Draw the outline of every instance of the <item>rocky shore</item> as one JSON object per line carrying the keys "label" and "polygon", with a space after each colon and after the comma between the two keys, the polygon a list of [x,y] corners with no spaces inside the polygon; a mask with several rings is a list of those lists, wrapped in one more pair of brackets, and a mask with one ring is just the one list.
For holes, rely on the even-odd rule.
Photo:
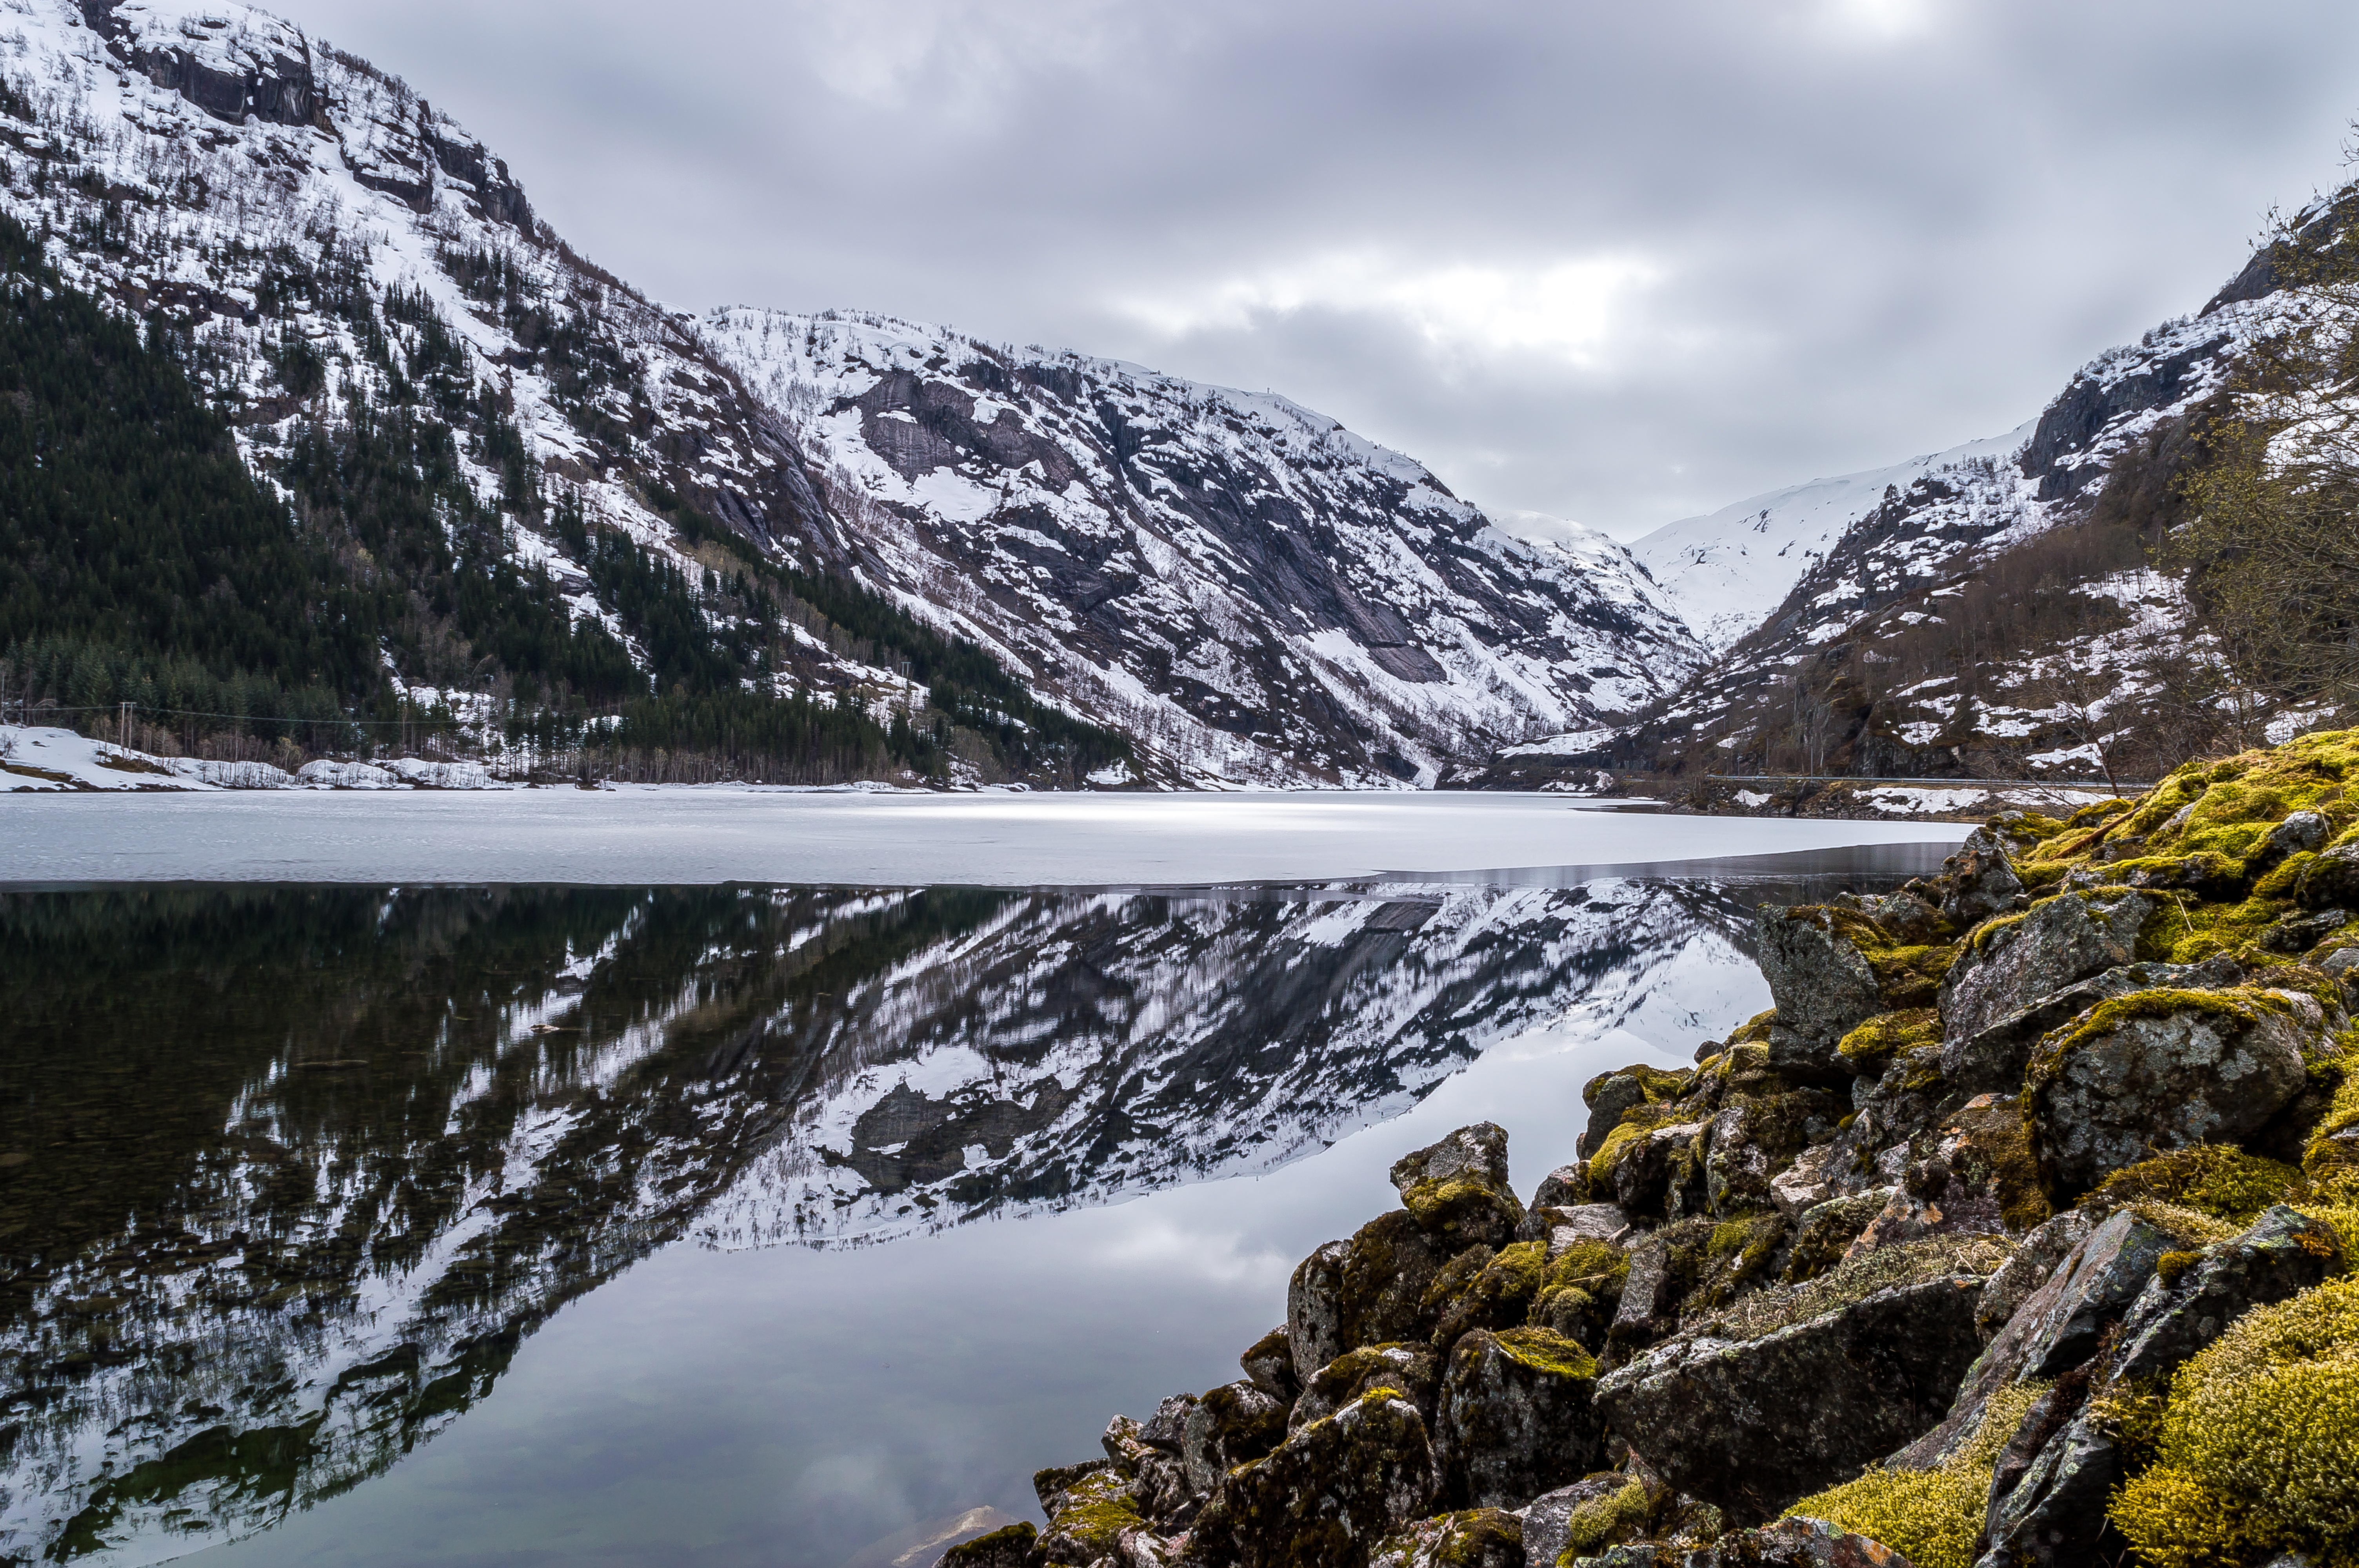
{"label": "rocky shore", "polygon": [[1240,1379],[1108,1424],[1101,1454],[1036,1476],[1046,1528],[1019,1523],[949,1551],[943,1568],[1390,1568],[1791,1564],[1980,1568],[2132,1562],[2167,1568],[2359,1563],[2359,1292],[2346,1241],[2359,1245],[2359,1087],[2348,981],[2359,968],[2359,730],[2180,769],[2140,799],[1990,819],[1938,875],[1888,894],[1760,912],[1759,954],[1777,1006],[1679,1070],[1637,1065],[1591,1082],[1582,1162],[1552,1172],[1526,1202],[1510,1188],[1504,1130],[1466,1127],[1392,1169],[1400,1206],[1305,1259],[1291,1278],[1284,1323],[1242,1353]]}

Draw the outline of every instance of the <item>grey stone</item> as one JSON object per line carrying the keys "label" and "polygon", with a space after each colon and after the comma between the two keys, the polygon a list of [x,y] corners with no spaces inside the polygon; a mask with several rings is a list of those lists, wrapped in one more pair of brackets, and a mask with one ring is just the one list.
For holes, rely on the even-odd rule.
{"label": "grey stone", "polygon": [[1844,1162],[1841,1148],[1832,1142],[1807,1149],[1785,1170],[1768,1180],[1768,1194],[1773,1206],[1791,1221],[1834,1195],[1835,1185]]}
{"label": "grey stone", "polygon": [[1872,967],[1855,945],[1838,932],[1829,911],[1821,907],[1762,905],[1757,913],[1757,959],[1776,1002],[1777,1019],[1770,1042],[1772,1065],[1783,1070],[1843,1071],[1833,1046],[1852,1027],[1886,1010],[1883,991]]}
{"label": "grey stone", "polygon": [[2169,1282],[2153,1277],[2128,1313],[2108,1372],[2115,1381],[2166,1377],[2249,1310],[2284,1301],[2341,1271],[2345,1253],[2335,1228],[2281,1205],[2272,1206],[2243,1235],[2206,1249],[2201,1260]]}
{"label": "grey stone", "polygon": [[1197,1494],[1210,1493],[1231,1468],[1266,1456],[1288,1433],[1288,1407],[1249,1382],[1242,1380],[1210,1390],[1198,1400],[1191,1400],[1185,1421],[1180,1455],[1189,1485]]}
{"label": "grey stone", "polygon": [[2359,843],[2326,849],[2302,870],[2295,887],[2295,901],[2307,910],[2336,906],[2359,906]]}
{"label": "grey stone", "polygon": [[1446,1238],[1430,1234],[1408,1212],[1394,1211],[1362,1227],[1349,1242],[1328,1242],[1302,1262],[1288,1284],[1288,1327],[1297,1377],[1307,1385],[1310,1375],[1350,1349],[1362,1346],[1423,1339],[1432,1329],[1435,1314],[1422,1304],[1427,1289],[1455,1250]]}
{"label": "grey stone", "polygon": [[1895,1550],[1817,1519],[1796,1517],[1757,1529],[1729,1533],[1708,1546],[1684,1552],[1644,1542],[1615,1546],[1594,1557],[1578,1560],[1586,1568],[1910,1568],[1908,1559]]}
{"label": "grey stone", "polygon": [[1630,1268],[1608,1336],[1612,1342],[1627,1345],[1649,1343],[1676,1325],[1680,1290],[1669,1241],[1658,1232],[1638,1238],[1628,1249]]}
{"label": "grey stone", "polygon": [[1437,1406],[1442,1367],[1439,1354],[1429,1345],[1389,1344],[1354,1348],[1314,1375],[1287,1416],[1288,1430],[1295,1430],[1332,1414],[1377,1388],[1388,1387],[1399,1390],[1418,1408],[1430,1428]]}
{"label": "grey stone", "polygon": [[1626,1213],[1661,1215],[1671,1209],[1671,1188],[1678,1166],[1707,1129],[1705,1122],[1687,1122],[1656,1128],[1625,1144],[1612,1167],[1611,1179],[1614,1203]]}
{"label": "grey stone", "polygon": [[1239,1365],[1255,1386],[1284,1402],[1291,1403],[1300,1390],[1300,1383],[1295,1373],[1291,1343],[1286,1325],[1280,1325],[1240,1355]]}
{"label": "grey stone", "polygon": [[1587,1190],[1587,1173],[1585,1164],[1575,1163],[1558,1167],[1543,1178],[1535,1193],[1532,1204],[1533,1208],[1551,1206],[1572,1206],[1583,1204]]}
{"label": "grey stone", "polygon": [[1183,1394],[1169,1397],[1159,1404],[1155,1414],[1138,1426],[1137,1440],[1147,1445],[1178,1453],[1182,1446],[1182,1438],[1189,1418],[1198,1402],[1195,1396]]}
{"label": "grey stone", "polygon": [[1932,1469],[1945,1461],[1977,1432],[1992,1396],[2010,1383],[2055,1377],[2087,1361],[2095,1353],[2107,1328],[2120,1320],[2154,1272],[2156,1261],[2172,1244],[2170,1238],[2125,1210],[2084,1236],[2046,1281],[2027,1295],[2006,1323],[1967,1368],[1943,1420],[1890,1456],[1894,1468]]}
{"label": "grey stone", "polygon": [[1982,932],[1967,944],[1942,980],[1938,1000],[1945,1039],[1972,1037],[2007,1016],[2083,979],[2133,961],[2139,931],[2158,908],[2156,900],[2143,893],[2124,892],[2089,895],[2068,893],[2037,903],[2017,923]]}
{"label": "grey stone", "polygon": [[1521,1510],[1524,1522],[1523,1536],[1527,1561],[1538,1568],[1554,1568],[1570,1541],[1569,1521],[1572,1513],[1585,1505],[1603,1501],[1641,1483],[1628,1476],[1614,1472],[1599,1473],[1536,1498]]}
{"label": "grey stone", "polygon": [[2327,816],[2311,809],[2292,812],[2271,831],[2257,856],[2248,857],[2248,869],[2256,871],[2275,865],[2297,852],[2315,852],[2324,847],[2332,830]]}
{"label": "grey stone", "polygon": [[2094,1228],[2095,1220],[2077,1207],[2058,1214],[2033,1229],[1986,1283],[1976,1306],[1976,1329],[1986,1342],[2000,1333],[2032,1292],[2047,1282],[2067,1258]]}
{"label": "grey stone", "polygon": [[[2270,992],[2235,1011],[2195,1005],[2160,1015],[2128,1017],[2104,1033],[2084,1040],[2032,1076],[2028,1119],[2033,1150],[2046,1177],[2066,1195],[2083,1193],[2107,1174],[2158,1152],[2209,1142],[2237,1142],[2258,1131],[2306,1087],[2305,1045],[2314,1039],[2321,1023],[2316,1001],[2294,993]],[[2273,1011],[2268,999],[2279,999],[2288,1011]]]}
{"label": "grey stone", "polygon": [[1190,1550],[1209,1568],[1297,1568],[1314,1562],[1327,1568],[1364,1568],[1369,1547],[1431,1511],[1435,1473],[1427,1429],[1419,1412],[1404,1399],[1374,1391],[1329,1417],[1302,1427],[1264,1459],[1239,1467],[1223,1477],[1190,1531]]}
{"label": "grey stone", "polygon": [[1944,890],[1939,913],[1961,926],[1969,926],[2011,909],[2025,891],[1997,836],[1984,827],[1970,834],[1959,851],[1944,861],[1940,884]]}
{"label": "grey stone", "polygon": [[1527,1568],[1524,1520],[1516,1513],[1487,1508],[1443,1515],[1412,1523],[1378,1544],[1369,1554],[1370,1568]]}
{"label": "grey stone", "polygon": [[1985,1549],[1975,1568],[2080,1568],[2094,1561],[2107,1531],[2105,1509],[2121,1476],[2118,1456],[2110,1439],[2085,1419],[2075,1419],[2043,1447],[2011,1489],[1992,1498],[1985,1519]]}
{"label": "grey stone", "polygon": [[1495,1123],[1484,1122],[1460,1129],[1431,1145],[1408,1154],[1395,1163],[1388,1174],[1406,1208],[1422,1228],[1450,1243],[1452,1251],[1473,1244],[1502,1245],[1512,1239],[1525,1216],[1523,1206],[1509,1186],[1508,1134]]}
{"label": "grey stone", "polygon": [[1516,1508],[1603,1466],[1604,1433],[1593,1405],[1596,1363],[1578,1345],[1544,1329],[1515,1328],[1495,1333],[1477,1329],[1462,1336],[1452,1350],[1443,1380],[1434,1435],[1441,1497],[1461,1507]]}
{"label": "grey stone", "polygon": [[1669,1484],[1745,1520],[1769,1517],[1799,1498],[1845,1478],[1939,1422],[1977,1348],[1972,1316],[1982,1277],[1945,1276],[1881,1291],[1821,1315],[1750,1340],[1732,1341],[1698,1329],[1644,1353],[1599,1381],[1596,1400],[1612,1430]]}
{"label": "grey stone", "polygon": [[1549,1209],[1551,1223],[1547,1230],[1548,1254],[1552,1262],[1581,1240],[1612,1242],[1630,1227],[1629,1217],[1615,1204],[1594,1204]]}
{"label": "grey stone", "polygon": [[2190,967],[2149,962],[2118,966],[2038,999],[1971,1034],[1951,1035],[1940,1046],[1940,1064],[1944,1082],[1962,1092],[2013,1091],[2019,1084],[2038,1040],[2104,1000],[2147,988],[2223,989],[2243,983],[2245,969],[2223,956]]}

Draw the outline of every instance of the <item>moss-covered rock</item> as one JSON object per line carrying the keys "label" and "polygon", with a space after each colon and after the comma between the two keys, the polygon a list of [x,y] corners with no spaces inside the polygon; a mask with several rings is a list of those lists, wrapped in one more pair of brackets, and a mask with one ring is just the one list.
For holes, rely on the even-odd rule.
{"label": "moss-covered rock", "polygon": [[1527,1558],[1537,1568],[1573,1563],[1646,1534],[1671,1494],[1666,1488],[1621,1471],[1600,1472],[1537,1498],[1524,1509]]}
{"label": "moss-covered rock", "polygon": [[2349,1562],[2359,1550],[2359,1281],[2327,1283],[2289,1301],[2247,1314],[2177,1372],[2163,1417],[2158,1462],[2129,1481],[2112,1500],[2111,1518],[2154,1568],[2195,1568],[2293,1550],[2327,1563]]}
{"label": "moss-covered rock", "polygon": [[1649,1544],[1613,1546],[1593,1557],[1581,1560],[1583,1568],[1912,1568],[1906,1558],[1894,1549],[1815,1519],[1787,1519],[1761,1528],[1723,1534],[1704,1547],[1678,1552],[1665,1552]]}
{"label": "moss-covered rock", "polygon": [[[1613,1072],[1597,1075],[1583,1087],[1583,1098],[1591,1116],[1576,1149],[1584,1162],[1595,1155],[1613,1130],[1636,1112],[1676,1099],[1685,1093],[1695,1074],[1690,1070],[1665,1069],[1644,1064],[1636,1064]],[[1551,1200],[1546,1182],[1535,1203],[1580,1201],[1571,1192]]]}
{"label": "moss-covered rock", "polygon": [[1471,1506],[1516,1508],[1603,1465],[1603,1425],[1592,1404],[1598,1362],[1579,1345],[1547,1330],[1527,1327],[1498,1332],[1476,1330],[1461,1337],[1448,1360],[1436,1426],[1436,1455],[1443,1497]]}
{"label": "moss-covered rock", "polygon": [[1769,1042],[1771,1064],[1782,1071],[1837,1079],[1847,1071],[1835,1051],[1840,1041],[1859,1024],[1879,1014],[1930,1006],[1955,950],[1948,946],[1902,940],[1860,912],[1832,906],[1763,906],[1757,914],[1756,952],[1777,1007]]}
{"label": "moss-covered rock", "polygon": [[1436,1143],[1403,1157],[1393,1166],[1389,1176],[1408,1213],[1428,1232],[1457,1249],[1478,1243],[1499,1246],[1512,1239],[1523,1217],[1523,1206],[1509,1186],[1506,1132],[1487,1121],[1456,1130]]}
{"label": "moss-covered rock", "polygon": [[2259,1132],[2309,1085],[2307,1056],[2323,1047],[2321,1013],[2314,1000],[2290,992],[2243,987],[2231,991],[2148,990],[2113,999],[2042,1041],[2027,1070],[2026,1115],[2035,1155],[2052,1193],[2071,1197],[2156,1152],[2245,1140]]}
{"label": "moss-covered rock", "polygon": [[1364,1568],[1373,1549],[1403,1527],[1430,1514],[1434,1494],[1434,1462],[1425,1423],[1416,1408],[1394,1390],[1378,1388],[1331,1416],[1297,1429],[1272,1454],[1227,1474],[1190,1530],[1190,1553],[1210,1568]]}
{"label": "moss-covered rock", "polygon": [[1385,1344],[1349,1351],[1314,1375],[1287,1417],[1289,1432],[1334,1414],[1375,1389],[1387,1388],[1396,1390],[1416,1406],[1430,1429],[1436,1410],[1443,1363],[1440,1355],[1428,1344]]}
{"label": "moss-covered rock", "polygon": [[1597,1401],[1614,1430],[1668,1482],[1744,1519],[1769,1517],[1801,1497],[1848,1476],[1939,1422],[1979,1346],[1973,1318],[1978,1291],[2006,1249],[1979,1238],[1886,1249],[1807,1284],[1758,1292],[1611,1373],[1598,1384]]}
{"label": "moss-covered rock", "polygon": [[2115,888],[2059,894],[2033,903],[2026,913],[1988,922],[1973,931],[1940,984],[1938,1004],[1945,1039],[1964,1039],[2063,989],[2107,969],[2136,961],[2140,933],[2162,908],[2158,900],[2147,894]]}
{"label": "moss-covered rock", "polygon": [[1849,1532],[1875,1540],[1903,1554],[1912,1568],[1973,1568],[1982,1533],[1995,1465],[2002,1450],[2043,1388],[2018,1383],[1988,1404],[1973,1437],[1937,1466],[1925,1469],[1877,1466],[1854,1480],[1799,1501],[1787,1510],[1788,1516],[1815,1519]]}
{"label": "moss-covered rock", "polygon": [[1044,1562],[1081,1568],[1114,1554],[1123,1532],[1146,1526],[1129,1482],[1118,1470],[1107,1468],[1086,1475],[1058,1495],[1046,1529],[1039,1536],[1037,1547]]}
{"label": "moss-covered rock", "polygon": [[938,1560],[938,1568],[1030,1568],[1035,1562],[1038,1532],[1029,1521],[1019,1521],[947,1549]]}
{"label": "moss-covered rock", "polygon": [[1188,1483],[1196,1494],[1209,1493],[1231,1468],[1263,1457],[1283,1441],[1288,1432],[1288,1407],[1251,1383],[1243,1380],[1209,1390],[1190,1405],[1180,1450]]}
{"label": "moss-covered rock", "polygon": [[1369,1555],[1370,1568],[1525,1568],[1524,1521],[1513,1513],[1487,1508],[1462,1511],[1417,1521],[1382,1541]]}
{"label": "moss-covered rock", "polygon": [[2161,1203],[2191,1209],[2237,1226],[2249,1225],[2267,1208],[2287,1199],[2303,1177],[2294,1165],[2249,1154],[2231,1145],[2198,1144],[2141,1162],[2110,1174],[2099,1184],[2081,1206],[2102,1213],[2143,1203]]}
{"label": "moss-covered rock", "polygon": [[1434,1324],[1433,1311],[1424,1303],[1436,1277],[1458,1250],[1447,1238],[1431,1234],[1408,1212],[1398,1209],[1365,1225],[1347,1242],[1330,1242],[1300,1263],[1288,1285],[1288,1330],[1297,1377],[1306,1381],[1313,1373],[1350,1349],[1364,1346],[1427,1338]]}
{"label": "moss-covered rock", "polygon": [[1300,1381],[1295,1373],[1292,1345],[1287,1327],[1282,1325],[1268,1333],[1240,1355],[1239,1364],[1253,1386],[1289,1405],[1300,1392]]}
{"label": "moss-covered rock", "polygon": [[1523,1324],[1549,1271],[1547,1242],[1532,1241],[1509,1245],[1490,1256],[1468,1281],[1438,1304],[1438,1321],[1430,1339],[1444,1356],[1460,1336],[1473,1329],[1501,1329]]}

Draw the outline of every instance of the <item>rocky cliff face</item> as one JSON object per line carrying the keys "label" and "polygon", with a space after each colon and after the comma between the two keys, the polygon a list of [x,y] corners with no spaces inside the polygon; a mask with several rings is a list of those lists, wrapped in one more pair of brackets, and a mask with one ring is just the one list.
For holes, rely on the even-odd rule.
{"label": "rocky cliff face", "polygon": [[2359,731],[2182,769],[2145,798],[2096,805],[2062,822],[2019,813],[1992,821],[1934,879],[1820,907],[1762,906],[1757,950],[1777,1005],[1674,1071],[1639,1065],[1592,1081],[1582,1162],[1551,1173],[1526,1203],[1507,1186],[1505,1131],[1472,1126],[1393,1167],[1400,1206],[1305,1259],[1291,1280],[1282,1326],[1242,1354],[1244,1379],[1109,1425],[1101,1459],[1038,1475],[1045,1529],[1023,1523],[945,1553],[943,1568],[1090,1564],[1665,1565],[2244,1565],[2339,1562],[2359,1546],[2349,1500],[2359,1493],[2359,1053],[2345,979],[2359,970]]}
{"label": "rocky cliff face", "polygon": [[1701,663],[1700,650],[1655,586],[1617,543],[1582,530],[1540,544],[1506,535],[1420,466],[1283,398],[1193,384],[1114,362],[990,344],[942,329],[842,312],[815,318],[740,308],[706,317],[702,334],[768,404],[796,415],[798,439],[836,469],[834,498],[860,521],[856,557],[866,579],[1006,656],[1083,712],[1142,738],[1198,781],[1431,784],[1445,760],[1633,713],[1665,695]]}

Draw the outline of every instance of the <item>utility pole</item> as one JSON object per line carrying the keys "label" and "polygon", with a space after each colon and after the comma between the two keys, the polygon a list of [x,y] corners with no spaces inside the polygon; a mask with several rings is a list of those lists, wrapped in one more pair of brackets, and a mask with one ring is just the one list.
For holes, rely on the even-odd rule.
{"label": "utility pole", "polygon": [[128,701],[120,703],[120,714],[118,736],[118,747],[126,752],[131,750],[129,743],[131,720],[134,704]]}

